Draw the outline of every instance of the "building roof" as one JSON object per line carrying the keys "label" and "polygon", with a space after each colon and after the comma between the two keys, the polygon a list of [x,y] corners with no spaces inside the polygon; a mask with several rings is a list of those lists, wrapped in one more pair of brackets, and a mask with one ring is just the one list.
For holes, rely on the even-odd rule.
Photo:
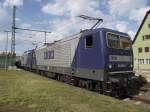
{"label": "building roof", "polygon": [[150,13],[150,11],[149,9],[146,13],[146,14],[143,20],[142,21],[142,22],[136,34],[134,39],[133,40],[132,44],[134,44],[135,41],[143,25],[147,17]]}

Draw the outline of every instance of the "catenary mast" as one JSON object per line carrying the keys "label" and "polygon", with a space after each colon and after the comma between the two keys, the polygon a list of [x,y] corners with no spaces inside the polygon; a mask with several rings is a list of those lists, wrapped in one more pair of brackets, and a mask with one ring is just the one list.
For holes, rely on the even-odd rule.
{"label": "catenary mast", "polygon": [[15,53],[15,26],[16,22],[15,24],[16,12],[16,6],[14,4],[13,9],[13,15],[12,28],[12,32],[11,45],[11,49],[12,63],[12,67],[14,65]]}

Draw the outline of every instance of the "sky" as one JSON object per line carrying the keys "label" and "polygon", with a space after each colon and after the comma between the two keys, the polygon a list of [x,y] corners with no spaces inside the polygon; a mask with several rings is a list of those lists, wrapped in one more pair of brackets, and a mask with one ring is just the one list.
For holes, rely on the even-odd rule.
{"label": "sky", "polygon": [[[13,5],[17,5],[16,14],[16,27],[23,28],[35,29],[48,31],[53,33],[47,34],[47,42],[52,42],[73,34],[78,32],[82,29],[89,29],[96,21],[90,21],[84,20],[76,16],[78,16],[82,14],[93,17],[102,18],[104,21],[99,27],[109,28],[123,32],[128,33],[131,37],[133,39],[146,13],[146,11],[150,10],[150,0],[0,0],[0,51],[5,50],[6,42],[6,34],[4,30],[11,30],[12,24],[12,9]],[[20,54],[27,50],[35,48],[35,45],[39,45],[44,42],[44,33],[33,32],[29,31],[16,30],[16,53]],[[9,49],[10,51],[10,45],[11,33],[9,33]]]}

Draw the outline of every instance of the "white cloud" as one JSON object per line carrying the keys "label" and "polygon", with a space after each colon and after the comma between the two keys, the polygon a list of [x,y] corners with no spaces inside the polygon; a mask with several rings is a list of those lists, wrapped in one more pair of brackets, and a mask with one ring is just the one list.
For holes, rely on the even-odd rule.
{"label": "white cloud", "polygon": [[75,32],[79,32],[82,28],[82,30],[84,29],[88,29],[92,27],[93,26],[93,22],[85,21],[81,19],[76,17],[77,18],[62,19],[57,19],[53,21],[50,21],[49,24],[50,28],[52,31],[53,32],[56,34],[59,34],[59,36],[64,37],[69,35]]}
{"label": "white cloud", "polygon": [[[60,2],[58,2],[58,0],[55,2],[57,3],[49,3],[45,5],[42,9],[43,12],[54,15],[58,15],[61,16],[65,14],[63,13],[67,13],[67,9],[68,11],[67,6],[65,9],[64,5],[65,6],[64,2],[66,1],[64,0],[60,0]],[[63,1],[63,2],[62,3],[62,1]]]}
{"label": "white cloud", "polygon": [[47,34],[47,42],[51,43],[52,42],[62,39],[62,35],[60,35],[60,34],[56,32],[51,32],[53,33]]}
{"label": "white cloud", "polygon": [[118,16],[124,16],[129,14],[131,10],[132,11],[134,9],[139,9],[137,8],[145,7],[147,3],[147,0],[109,0],[108,4],[109,2],[110,13],[115,16],[117,15]]}
{"label": "white cloud", "polygon": [[128,24],[129,23],[122,21],[118,21],[120,22],[116,23],[116,29],[121,32],[126,32]]}
{"label": "white cloud", "polygon": [[15,5],[18,6],[22,6],[23,4],[23,0],[5,0],[3,5],[6,6],[11,6]]}
{"label": "white cloud", "polygon": [[111,0],[107,3],[109,4],[110,13],[113,17],[117,18],[118,17],[126,17],[130,20],[134,20],[134,21],[138,22],[138,24],[140,23],[146,12],[146,11],[150,9],[150,6],[147,6],[147,4],[149,0]]}
{"label": "white cloud", "polygon": [[21,19],[17,17],[15,18],[16,22],[21,22]]}
{"label": "white cloud", "polygon": [[129,31],[128,32],[128,33],[132,40],[134,39],[135,33],[135,32],[131,30]]}
{"label": "white cloud", "polygon": [[[80,29],[87,29],[91,27],[94,23],[94,22],[86,20],[83,20],[77,17],[78,16],[82,14],[89,15],[89,16],[106,18],[106,17],[99,9],[98,10],[100,1],[94,0],[93,1],[89,0],[74,0],[76,1],[68,0],[57,0],[53,3],[49,3],[44,6],[43,5],[42,11],[45,13],[53,15],[65,17],[65,19],[59,18],[61,19],[57,19],[50,21],[50,27],[52,30],[52,32],[59,33],[63,35],[67,35],[71,33],[76,31],[80,31]],[[107,19],[108,21],[108,18]]]}
{"label": "white cloud", "polygon": [[0,39],[0,43],[3,43],[5,40],[6,34],[3,32],[1,32],[0,35],[1,35]]}
{"label": "white cloud", "polygon": [[23,23],[19,26],[22,28],[31,28],[32,26],[32,25],[27,23]]}
{"label": "white cloud", "polygon": [[10,20],[10,16],[8,14],[6,9],[4,8],[2,3],[0,1],[0,50],[4,50],[6,41],[6,33],[3,31],[9,28],[7,27],[10,25],[10,21],[8,20]]}
{"label": "white cloud", "polygon": [[7,15],[7,13],[5,12],[6,11],[0,8],[0,22],[4,21],[6,19]]}
{"label": "white cloud", "polygon": [[[129,25],[133,22],[137,22],[138,25],[136,26],[140,26],[139,25],[144,17],[146,13],[146,11],[150,9],[150,6],[147,6],[148,0],[109,0],[108,5],[110,13],[111,14],[115,24],[114,24],[119,31],[127,32],[131,37],[133,39],[135,35],[135,31],[137,30],[133,29],[130,29],[131,25]],[[119,23],[119,18],[126,18],[126,21],[122,23],[123,22]],[[130,24],[128,24],[126,23],[128,22],[130,21]],[[138,29],[138,27],[136,28]]]}
{"label": "white cloud", "polygon": [[0,23],[3,23],[3,20],[5,20],[9,17],[7,17],[8,15],[6,11],[6,10],[0,2]]}
{"label": "white cloud", "polygon": [[6,15],[6,11],[0,6],[0,16],[3,17]]}
{"label": "white cloud", "polygon": [[134,9],[130,12],[129,19],[132,20],[139,22],[137,23],[140,24],[145,15],[148,10],[150,10],[150,7],[143,7],[145,8]]}
{"label": "white cloud", "polygon": [[[147,5],[147,0],[110,0],[107,2],[108,4],[109,13],[105,13],[103,12],[99,9],[101,1],[96,0],[90,1],[92,0],[74,0],[76,1],[68,0],[55,0],[54,2],[50,2],[44,6],[43,5],[42,11],[45,13],[58,16],[67,17],[64,19],[57,19],[53,20],[50,22],[50,26],[52,30],[52,32],[60,33],[62,35],[68,35],[73,31],[75,32],[80,30],[81,29],[87,29],[91,27],[94,23],[91,21],[82,20],[76,17],[77,16],[81,14],[83,14],[95,17],[100,17],[104,19],[104,21],[102,25],[100,26],[108,28],[115,29],[122,32],[128,32],[131,36],[133,38],[135,34],[132,30],[131,32],[131,26],[128,22],[134,21],[140,23],[142,18],[144,17],[145,13],[148,9],[150,9]],[[125,18],[124,17],[129,19],[123,20],[119,19],[121,18]]]}
{"label": "white cloud", "polygon": [[49,3],[44,6],[43,6],[42,10],[45,14],[46,13],[59,16],[69,16],[74,17],[84,13],[85,14],[95,15],[99,15],[101,14],[100,10],[97,10],[99,2],[100,1],[92,0],[94,1],[88,0],[74,0],[76,1],[68,0],[56,0],[55,3]]}

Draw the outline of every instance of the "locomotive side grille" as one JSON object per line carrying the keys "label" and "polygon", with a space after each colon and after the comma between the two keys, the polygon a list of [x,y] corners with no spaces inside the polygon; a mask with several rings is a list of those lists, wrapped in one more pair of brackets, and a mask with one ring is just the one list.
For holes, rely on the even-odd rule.
{"label": "locomotive side grille", "polygon": [[109,55],[109,61],[112,62],[118,62],[116,61],[123,62],[131,62],[132,61],[132,57],[131,56],[127,56],[113,55]]}

